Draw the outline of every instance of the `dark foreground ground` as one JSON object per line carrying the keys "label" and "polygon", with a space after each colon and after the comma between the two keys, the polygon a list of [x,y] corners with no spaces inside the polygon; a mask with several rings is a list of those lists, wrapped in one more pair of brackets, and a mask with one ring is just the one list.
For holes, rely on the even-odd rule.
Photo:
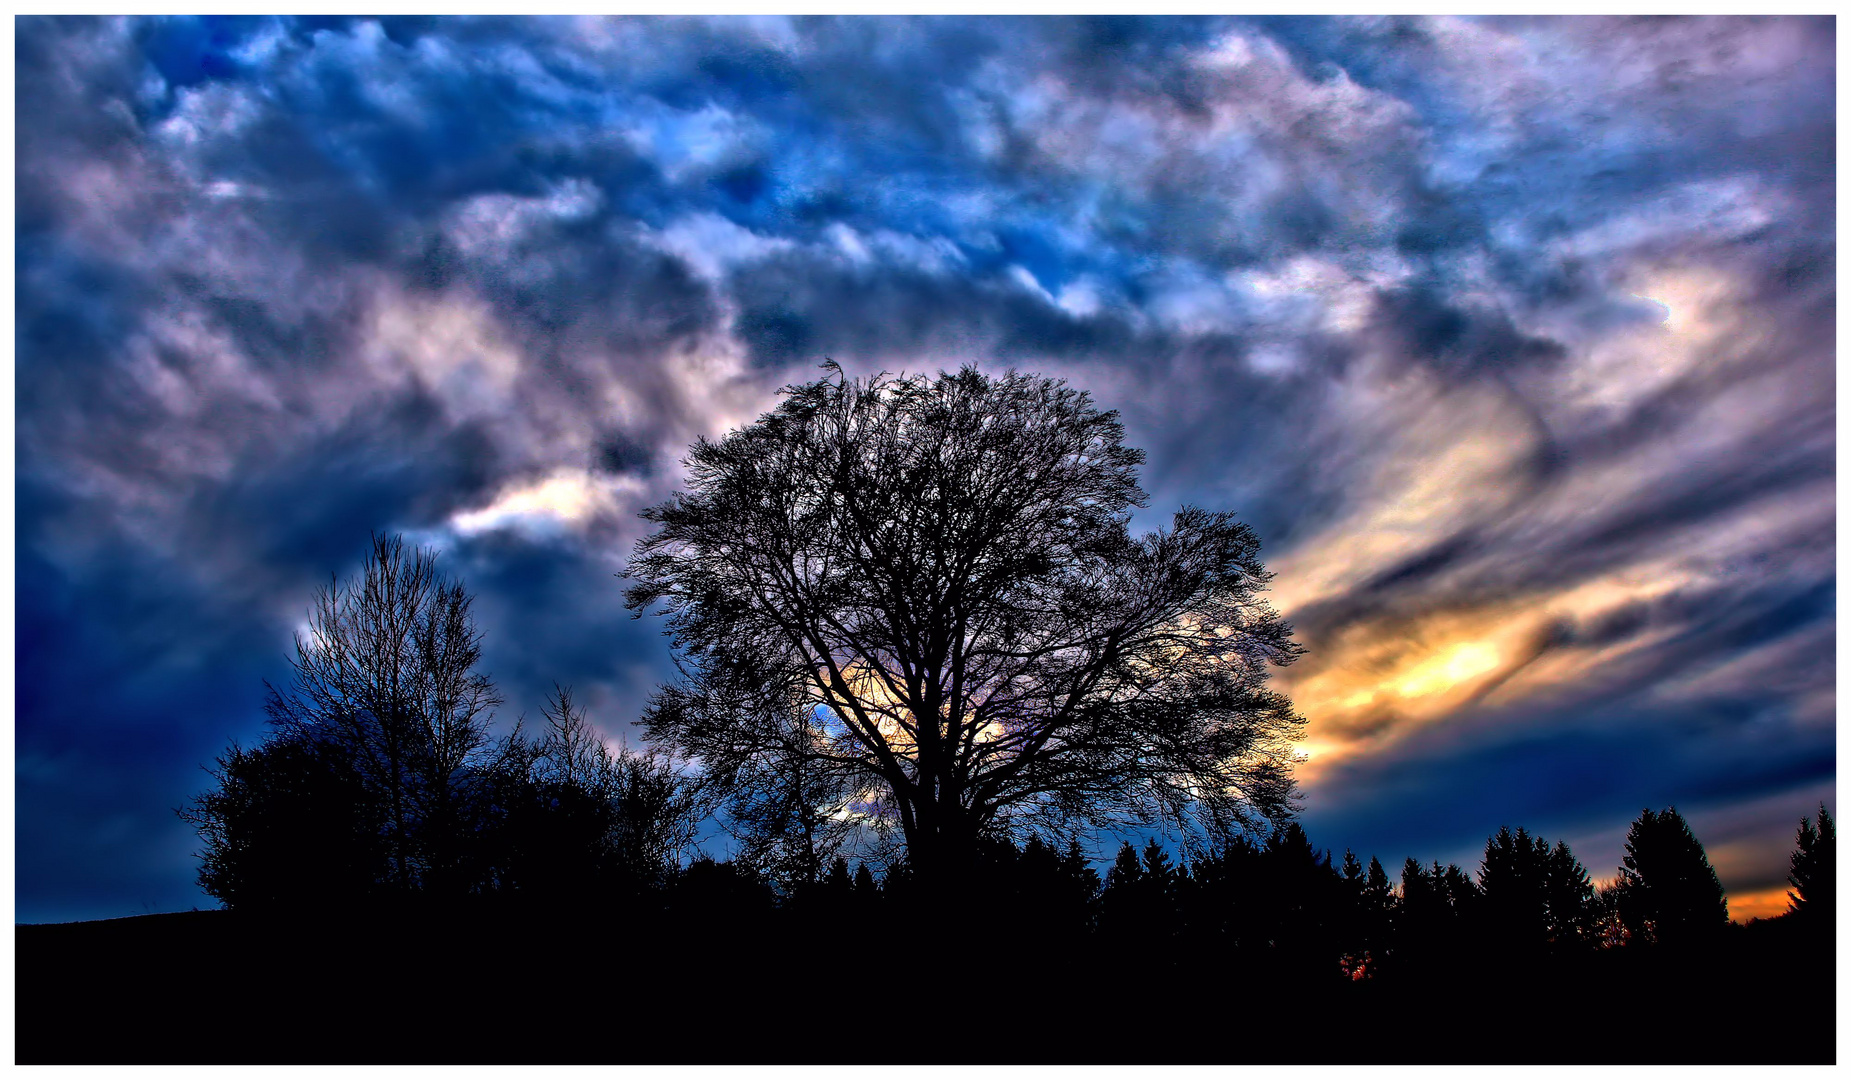
{"label": "dark foreground ground", "polygon": [[535,914],[489,920],[405,916],[343,924],[195,912],[85,923],[16,926],[16,1043],[19,1063],[866,1063],[1829,1063],[1835,1059],[1833,966],[1829,950],[1774,923],[1741,929],[1708,955],[1678,961],[1612,952],[1545,973],[1503,971],[1487,957],[1467,958],[1422,980],[1319,981],[1187,956],[1109,955],[1100,948],[1020,954],[1001,930],[989,942],[918,950],[876,925],[792,936],[740,926],[636,933],[620,922]]}

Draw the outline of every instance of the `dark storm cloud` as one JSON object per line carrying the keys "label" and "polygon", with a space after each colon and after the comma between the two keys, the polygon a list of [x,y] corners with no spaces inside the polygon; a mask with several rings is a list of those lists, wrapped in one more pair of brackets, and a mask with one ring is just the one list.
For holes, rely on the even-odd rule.
{"label": "dark storm cloud", "polygon": [[929,371],[969,361],[1063,376],[1123,413],[1133,442],[1149,451],[1150,526],[1181,502],[1236,509],[1266,537],[1278,598],[1312,650],[1289,683],[1312,722],[1306,778],[1314,823],[1416,855],[1526,812],[1560,831],[1599,830],[1645,801],[1758,807],[1732,837],[1773,829],[1769,799],[1830,776],[1833,625],[1834,26],[1830,20],[1082,19],[22,19],[17,30],[18,902],[23,919],[195,904],[186,832],[170,815],[226,740],[258,737],[260,701],[315,585],[352,569],[373,529],[436,545],[475,592],[507,718],[534,711],[552,680],[573,683],[618,738],[667,662],[656,628],[621,612],[619,572],[642,507],[672,491],[687,442],[749,420],[827,355],[856,371]]}

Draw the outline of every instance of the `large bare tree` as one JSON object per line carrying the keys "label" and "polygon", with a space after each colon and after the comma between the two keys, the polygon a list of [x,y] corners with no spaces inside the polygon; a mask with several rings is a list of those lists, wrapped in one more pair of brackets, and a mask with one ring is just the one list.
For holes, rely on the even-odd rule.
{"label": "large bare tree", "polygon": [[781,405],[748,427],[691,448],[684,491],[643,514],[660,527],[635,547],[627,606],[665,614],[684,677],[658,692],[642,720],[648,738],[694,757],[721,788],[809,785],[833,799],[829,820],[852,816],[897,827],[921,876],[946,881],[984,834],[1164,820],[1208,840],[1272,826],[1293,812],[1292,741],[1304,724],[1285,697],[1267,686],[1269,669],[1298,655],[1288,627],[1260,597],[1267,580],[1255,534],[1228,514],[1185,507],[1168,530],[1132,537],[1129,512],[1146,501],[1135,474],[1144,454],[1124,446],[1120,420],[1062,382],[1015,373],[995,379],[969,367],[951,376],[848,379],[835,366],[819,381],[786,388]]}

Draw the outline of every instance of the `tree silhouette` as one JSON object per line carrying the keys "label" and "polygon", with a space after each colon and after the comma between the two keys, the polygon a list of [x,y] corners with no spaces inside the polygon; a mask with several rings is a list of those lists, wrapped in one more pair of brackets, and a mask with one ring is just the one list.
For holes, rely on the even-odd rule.
{"label": "tree silhouette", "polygon": [[1621,912],[1627,890],[1623,879],[1617,877],[1610,882],[1596,887],[1591,906],[1591,931],[1593,943],[1602,949],[1620,948],[1631,943],[1631,933]]}
{"label": "tree silhouette", "polygon": [[836,897],[846,897],[852,887],[852,877],[846,857],[838,855],[832,862],[827,875],[823,881],[823,887]]}
{"label": "tree silhouette", "polygon": [[[665,613],[686,677],[659,692],[642,720],[650,739],[703,761],[722,785],[761,786],[792,753],[839,783],[867,822],[900,830],[913,871],[932,881],[958,876],[982,835],[1165,818],[1215,839],[1284,820],[1292,809],[1291,740],[1304,722],[1267,683],[1269,669],[1298,655],[1287,626],[1259,598],[1267,580],[1253,532],[1228,515],[1184,508],[1170,531],[1132,538],[1128,512],[1145,501],[1134,475],[1143,453],[1124,447],[1118,418],[1057,381],[1014,374],[992,379],[969,367],[952,376],[849,380],[836,368],[832,377],[786,389],[782,405],[747,428],[692,447],[686,491],[644,513],[659,529],[636,546],[628,607]],[[792,715],[815,718],[809,740],[789,738]]]}
{"label": "tree silhouette", "polygon": [[474,880],[483,887],[523,894],[529,900],[633,899],[639,892],[665,885],[694,836],[700,818],[692,791],[669,762],[626,750],[611,752],[575,705],[569,688],[556,687],[543,710],[546,727],[537,742],[513,736],[503,764],[476,780],[476,801],[489,819],[478,824],[473,846],[479,858]]}
{"label": "tree silhouette", "polygon": [[1700,843],[1674,806],[1656,814],[1648,808],[1631,825],[1612,901],[1629,940],[1684,946],[1706,940],[1728,924],[1726,894]]}
{"label": "tree silhouette", "polygon": [[1564,842],[1551,847],[1541,836],[1532,836],[1520,827],[1514,833],[1506,826],[1488,840],[1479,878],[1485,929],[1509,948],[1535,952],[1549,947],[1562,952],[1581,946],[1591,932],[1593,889],[1587,873]]}
{"label": "tree silhouette", "polygon": [[308,630],[296,637],[292,684],[286,692],[272,687],[266,709],[274,728],[295,738],[339,747],[348,757],[362,785],[386,806],[392,881],[400,891],[455,884],[457,818],[468,765],[485,763],[483,753],[492,743],[486,723],[501,700],[488,677],[473,671],[482,653],[467,591],[437,571],[434,551],[406,549],[400,537],[374,535],[358,581],[332,582],[316,594],[308,615]]}
{"label": "tree silhouette", "polygon": [[1145,974],[1175,968],[1189,954],[1185,939],[1191,916],[1188,899],[1194,888],[1188,866],[1176,863],[1157,840],[1151,837],[1140,851],[1127,842],[1121,847],[1099,896],[1099,927],[1107,950],[1126,971]]}
{"label": "tree silhouette", "polygon": [[465,589],[438,573],[430,551],[407,551],[397,537],[375,537],[359,580],[333,584],[318,594],[294,653],[295,678],[287,693],[271,687],[267,706],[272,728],[260,747],[232,746],[212,770],[218,785],[179,811],[201,833],[201,887],[235,909],[259,909],[362,901],[517,896],[554,905],[563,900],[585,903],[660,887],[672,874],[698,823],[689,787],[669,761],[606,747],[565,688],[556,687],[544,710],[545,729],[536,741],[517,728],[504,739],[491,739],[487,712],[500,700],[488,678],[473,671],[481,650]]}
{"label": "tree silhouette", "polygon": [[618,864],[642,886],[658,883],[679,865],[684,852],[693,844],[700,823],[698,808],[686,783],[669,760],[641,753],[623,753],[614,757],[613,782],[607,793],[615,811],[616,828],[612,843]]}
{"label": "tree silhouette", "polygon": [[1352,915],[1344,961],[1345,971],[1353,978],[1364,978],[1374,974],[1389,949],[1395,899],[1393,888],[1378,858],[1372,857],[1366,870],[1351,850],[1346,850],[1342,871]]}
{"label": "tree silhouette", "polygon": [[1135,848],[1129,841],[1124,841],[1121,845],[1105,878],[1104,886],[1108,889],[1133,887],[1141,880],[1144,871]]}
{"label": "tree silhouette", "polygon": [[1594,900],[1594,887],[1587,871],[1564,842],[1558,841],[1549,855],[1545,870],[1545,889],[1548,917],[1548,935],[1551,945],[1561,952],[1594,944],[1597,912]]}
{"label": "tree silhouette", "polygon": [[1797,845],[1790,857],[1789,891],[1790,913],[1810,920],[1822,915],[1828,922],[1835,913],[1835,823],[1822,802],[1816,826],[1809,818],[1802,817],[1796,840]]}
{"label": "tree silhouette", "polygon": [[1340,871],[1333,865],[1328,851],[1318,851],[1297,821],[1274,831],[1255,851],[1247,873],[1251,894],[1243,905],[1241,934],[1244,953],[1259,953],[1262,961],[1281,973],[1296,978],[1313,978],[1337,974],[1342,955],[1348,896]]}
{"label": "tree silhouette", "polygon": [[180,816],[198,829],[203,843],[198,879],[202,889],[234,909],[255,910],[316,907],[366,896],[391,879],[391,854],[384,838],[389,834],[389,808],[366,785],[348,758],[330,745],[299,737],[274,737],[253,750],[232,745],[212,771],[219,785],[180,810]]}
{"label": "tree silhouette", "polygon": [[1122,939],[1121,948],[1129,947],[1129,942],[1144,931],[1150,905],[1144,885],[1144,868],[1133,845],[1128,841],[1122,843],[1105,877],[1101,899],[1101,931],[1109,937]]}
{"label": "tree silhouette", "polygon": [[780,699],[755,696],[752,703],[768,710],[755,727],[762,752],[709,763],[695,790],[704,808],[719,815],[739,845],[738,858],[790,889],[812,884],[855,833],[858,821],[846,810],[856,793],[846,772],[816,758],[814,751],[822,736],[813,709],[795,694]]}
{"label": "tree silhouette", "polygon": [[1032,837],[1022,850],[1017,888],[1022,911],[1038,913],[1046,940],[1053,945],[1089,931],[1092,924],[1092,906],[1101,886],[1100,878],[1080,849],[1077,841],[1071,841],[1063,854],[1039,837]]}
{"label": "tree silhouette", "polygon": [[1191,868],[1191,886],[1183,896],[1189,935],[1185,948],[1206,962],[1222,962],[1264,936],[1256,927],[1255,910],[1259,886],[1259,845],[1242,836],[1213,850],[1198,855]]}
{"label": "tree silhouette", "polygon": [[1549,848],[1540,837],[1532,837],[1521,827],[1514,832],[1504,826],[1487,843],[1478,879],[1486,925],[1505,948],[1538,949],[1547,939],[1548,918],[1545,877]]}
{"label": "tree silhouette", "polygon": [[1477,950],[1482,896],[1470,876],[1453,863],[1443,867],[1436,861],[1429,868],[1410,857],[1404,863],[1393,920],[1393,967],[1425,977],[1445,976]]}
{"label": "tree silhouette", "polygon": [[753,868],[734,861],[720,862],[704,854],[693,859],[688,866],[676,874],[668,886],[666,912],[680,939],[697,942],[719,936],[748,940],[761,937],[775,910],[775,891]]}
{"label": "tree silhouette", "polygon": [[468,888],[464,839],[471,830],[468,786],[495,762],[486,721],[500,700],[489,678],[474,671],[481,649],[467,591],[438,572],[432,552],[406,549],[399,537],[374,535],[358,580],[334,581],[317,593],[307,616],[307,633],[297,635],[288,691],[270,687],[266,707],[272,730],[263,746],[249,752],[233,746],[214,772],[221,786],[180,811],[203,837],[201,886],[228,903],[250,906],[278,903],[282,893],[461,892]]}

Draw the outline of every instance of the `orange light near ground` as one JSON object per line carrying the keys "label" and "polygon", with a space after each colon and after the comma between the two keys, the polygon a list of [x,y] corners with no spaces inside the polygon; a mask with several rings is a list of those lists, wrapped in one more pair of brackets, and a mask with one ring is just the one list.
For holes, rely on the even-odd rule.
{"label": "orange light near ground", "polygon": [[1743,924],[1754,918],[1770,918],[1784,914],[1788,909],[1789,901],[1786,888],[1777,888],[1746,893],[1728,895],[1728,908],[1731,921]]}

